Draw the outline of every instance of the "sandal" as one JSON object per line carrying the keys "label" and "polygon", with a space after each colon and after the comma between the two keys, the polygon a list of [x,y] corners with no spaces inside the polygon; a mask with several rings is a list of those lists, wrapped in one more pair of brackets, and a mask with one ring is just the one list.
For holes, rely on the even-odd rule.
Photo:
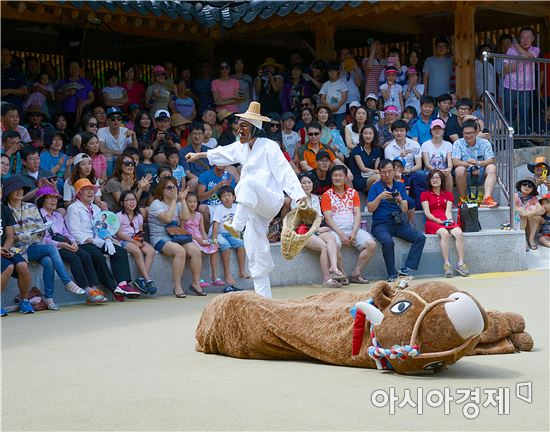
{"label": "sandal", "polygon": [[176,293],[175,289],[173,289],[173,294],[178,298],[186,298],[185,290],[180,293]]}
{"label": "sandal", "polygon": [[369,282],[365,277],[364,279],[361,275],[353,276],[354,275],[350,276],[349,281],[350,283],[363,284],[368,284]]}
{"label": "sandal", "polygon": [[337,270],[338,271],[330,272],[330,278],[340,282],[346,279],[346,277],[341,271]]}
{"label": "sandal", "polygon": [[326,281],[322,283],[322,287],[327,288],[342,288],[342,284],[332,278],[331,278]]}
{"label": "sandal", "polygon": [[218,287],[227,285],[225,281],[219,278],[218,278],[213,281],[212,286]]}
{"label": "sandal", "polygon": [[203,279],[201,279],[199,283],[199,286],[202,288],[200,289],[205,288],[211,287],[210,286],[208,282],[207,282]]}
{"label": "sandal", "polygon": [[533,244],[529,244],[529,248],[532,250],[537,250],[538,248],[539,247],[535,244],[531,245]]}

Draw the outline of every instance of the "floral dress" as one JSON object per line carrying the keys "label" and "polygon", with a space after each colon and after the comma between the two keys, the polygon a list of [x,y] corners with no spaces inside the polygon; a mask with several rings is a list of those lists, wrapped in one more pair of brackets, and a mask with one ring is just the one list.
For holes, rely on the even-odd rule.
{"label": "floral dress", "polygon": [[191,234],[193,238],[193,242],[198,246],[201,251],[207,254],[211,254],[216,253],[217,249],[214,244],[204,245],[201,244],[195,239],[203,237],[200,231],[200,222],[203,215],[199,212],[195,212],[195,215],[190,218],[183,223],[183,228],[187,230]]}

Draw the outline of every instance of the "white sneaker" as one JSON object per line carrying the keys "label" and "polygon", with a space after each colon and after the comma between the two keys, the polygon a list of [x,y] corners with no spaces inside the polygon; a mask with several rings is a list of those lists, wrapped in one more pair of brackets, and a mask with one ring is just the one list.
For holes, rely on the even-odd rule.
{"label": "white sneaker", "polygon": [[86,293],[86,291],[78,286],[77,284],[72,281],[65,286],[66,290],[70,292],[78,295],[82,295]]}
{"label": "white sneaker", "polygon": [[59,307],[57,306],[52,298],[44,298],[44,302],[49,310],[59,310]]}

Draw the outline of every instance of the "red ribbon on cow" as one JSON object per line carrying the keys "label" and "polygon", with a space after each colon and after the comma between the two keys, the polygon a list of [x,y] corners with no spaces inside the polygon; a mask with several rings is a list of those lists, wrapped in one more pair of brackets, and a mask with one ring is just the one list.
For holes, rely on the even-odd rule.
{"label": "red ribbon on cow", "polygon": [[360,351],[365,330],[365,326],[366,316],[361,310],[357,309],[356,312],[353,329],[352,350],[352,356],[358,355]]}

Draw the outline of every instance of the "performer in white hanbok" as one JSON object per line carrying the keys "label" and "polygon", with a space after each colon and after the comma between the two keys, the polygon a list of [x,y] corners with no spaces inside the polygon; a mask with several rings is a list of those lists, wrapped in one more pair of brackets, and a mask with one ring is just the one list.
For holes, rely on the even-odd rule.
{"label": "performer in white hanbok", "polygon": [[235,115],[239,117],[239,141],[227,146],[223,146],[199,153],[190,153],[186,155],[187,161],[191,162],[201,158],[207,157],[211,165],[228,165],[237,163],[242,165],[241,177],[236,187],[237,208],[232,222],[223,226],[234,236],[243,238],[251,274],[256,292],[271,299],[271,289],[269,274],[274,266],[267,237],[268,226],[280,210],[284,201],[283,190],[302,207],[306,207],[305,194],[294,172],[275,141],[262,137],[262,123],[271,121],[260,114],[260,103],[251,101],[247,112]]}

